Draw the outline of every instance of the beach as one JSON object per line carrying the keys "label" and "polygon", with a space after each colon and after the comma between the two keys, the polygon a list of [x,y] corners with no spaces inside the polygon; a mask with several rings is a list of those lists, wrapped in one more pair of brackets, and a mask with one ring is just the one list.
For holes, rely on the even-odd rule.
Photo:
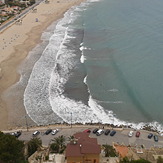
{"label": "beach", "polygon": [[[22,61],[26,58],[28,54],[37,44],[41,42],[40,38],[43,31],[52,23],[63,17],[63,14],[72,6],[80,4],[84,0],[50,0],[49,3],[42,2],[34,8],[38,9],[34,12],[30,11],[26,16],[22,18],[22,24],[14,24],[5,30],[0,33],[0,45],[1,50],[0,51],[0,113],[0,117],[1,121],[0,126],[0,130],[10,129],[13,128],[18,127],[16,121],[22,117],[28,118],[28,123],[35,125],[26,114],[23,103],[23,89],[22,92],[22,96],[19,100],[19,107],[14,107],[14,101],[17,100],[17,95],[13,93],[12,99],[5,97],[4,98],[4,94],[7,89],[14,84],[20,80],[20,76],[17,70]],[[21,123],[22,126],[26,124],[25,118]]]}
{"label": "beach", "polygon": [[[148,6],[143,5],[144,9],[140,12],[137,7],[142,4],[141,0],[134,2],[125,0],[125,2],[110,0],[90,0],[83,2],[80,0],[63,0],[59,1],[50,1],[42,2],[36,7],[23,17],[21,23],[16,23],[0,33],[0,91],[1,95],[0,108],[1,113],[0,117],[2,121],[0,129],[12,129],[21,128],[28,125],[32,127],[66,123],[79,124],[93,123],[104,124],[111,124],[115,126],[129,126],[136,129],[148,128],[162,132],[162,109],[163,102],[161,98],[163,90],[162,83],[162,47],[160,43],[162,41],[160,24],[162,17],[157,15],[162,15],[162,7],[163,3],[158,0],[156,4],[151,0]],[[153,11],[153,17],[149,16],[151,11]],[[155,23],[155,29],[152,27]],[[136,2],[136,6],[132,4]]]}

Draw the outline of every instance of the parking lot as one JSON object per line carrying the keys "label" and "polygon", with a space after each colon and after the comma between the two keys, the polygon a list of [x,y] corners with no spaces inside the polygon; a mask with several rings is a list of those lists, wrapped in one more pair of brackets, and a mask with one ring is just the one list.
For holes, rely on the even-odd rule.
{"label": "parking lot", "polygon": [[[149,148],[152,146],[156,146],[163,147],[163,137],[159,136],[159,141],[157,142],[155,142],[153,138],[149,139],[148,140],[148,135],[150,132],[142,130],[144,131],[141,131],[140,129],[140,134],[141,133],[139,138],[135,137],[136,130],[131,138],[130,136],[129,138],[128,134],[130,130],[128,129],[113,129],[116,130],[116,134],[113,136],[103,134],[99,136],[95,136],[97,135],[91,132],[97,127],[67,127],[65,128],[58,128],[59,130],[56,135],[52,135],[51,133],[47,135],[46,136],[45,131],[49,128],[45,129],[39,129],[40,133],[37,137],[40,137],[44,146],[48,146],[51,142],[51,140],[58,136],[63,135],[67,138],[78,132],[82,132],[86,129],[90,129],[91,130],[90,137],[97,138],[99,144],[107,144],[112,145],[113,141],[114,142],[126,145],[143,145],[147,148]],[[20,137],[19,136],[19,140],[23,140],[27,141],[31,139],[33,137],[32,135],[35,130],[31,130],[29,131],[23,131]],[[51,128],[52,130],[57,129],[55,128]],[[112,130],[111,128],[108,129]]]}

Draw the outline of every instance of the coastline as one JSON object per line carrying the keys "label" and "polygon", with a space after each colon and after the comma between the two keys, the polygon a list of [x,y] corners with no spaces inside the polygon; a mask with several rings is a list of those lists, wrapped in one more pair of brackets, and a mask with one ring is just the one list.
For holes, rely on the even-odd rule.
{"label": "coastline", "polygon": [[[23,105],[23,89],[20,91],[22,91],[22,95],[20,101],[20,108],[14,107],[13,104],[15,100],[18,100],[16,95],[16,98],[13,91],[13,97],[6,98],[6,96],[4,99],[4,92],[10,88],[11,88],[11,86],[19,81],[20,77],[19,73],[17,73],[17,69],[24,59],[28,56],[30,51],[37,45],[43,42],[40,38],[43,31],[48,28],[50,24],[57,20],[61,18],[66,11],[70,8],[72,4],[69,4],[69,6],[65,7],[66,5],[63,7],[64,9],[59,11],[59,12],[60,13],[52,11],[47,5],[49,4],[44,4],[44,6],[46,5],[47,12],[45,15],[45,11],[44,9],[44,13],[38,13],[44,16],[40,19],[39,17],[39,22],[36,22],[35,19],[36,16],[32,17],[35,13],[28,13],[33,15],[26,20],[32,20],[32,27],[28,32],[23,35],[21,39],[24,39],[24,41],[25,42],[18,40],[14,46],[14,52],[10,53],[11,49],[8,49],[8,53],[4,55],[10,54],[8,58],[6,55],[6,59],[4,61],[2,56],[2,64],[0,61],[0,67],[2,67],[2,71],[4,76],[2,77],[4,85],[1,85],[1,79],[0,82],[0,92],[2,96],[1,95],[3,102],[2,104],[0,100],[0,111],[2,107],[2,113],[5,115],[0,115],[0,117],[3,123],[1,124],[3,129],[9,129],[20,128],[26,126],[26,112]],[[24,117],[24,118],[20,126],[19,125],[15,123],[20,117]],[[36,125],[28,116],[28,121],[31,125],[31,126],[35,127]],[[71,0],[61,0],[65,2],[70,1]],[[82,2],[82,0],[78,0],[78,3]],[[21,28],[17,24],[16,28]],[[54,13],[55,15],[55,19],[54,19],[53,15]],[[25,28],[27,24],[27,22],[24,26]],[[21,27],[24,27],[22,23]],[[54,0],[52,0],[53,4]],[[25,20],[27,17],[26,15]],[[11,76],[12,80],[10,78]],[[23,21],[24,23],[24,18]],[[0,60],[1,62],[1,57]],[[1,130],[1,125],[0,128]]]}
{"label": "coastline", "polygon": [[[37,13],[28,13],[23,19],[22,25],[18,25],[14,24],[3,32],[1,34],[0,44],[4,47],[3,52],[1,49],[0,58],[0,110],[1,112],[0,117],[1,121],[0,130],[9,129],[13,128],[18,127],[15,121],[17,121],[17,115],[26,117],[26,113],[23,104],[23,94],[20,103],[20,109],[12,108],[12,104],[16,98],[13,96],[14,98],[10,100],[4,98],[4,92],[14,84],[19,81],[20,77],[17,71],[18,67],[21,63],[28,55],[28,54],[37,44],[41,43],[41,35],[43,31],[55,21],[63,17],[63,14],[70,8],[75,5],[78,5],[85,0],[59,0],[61,1],[54,0],[50,0],[49,4],[42,3],[37,6]],[[26,122],[24,121],[21,125],[25,125]],[[38,22],[35,21],[36,18],[38,18]],[[28,120],[32,121],[29,117]],[[9,114],[11,115],[9,118]],[[11,118],[12,115],[12,120]],[[33,124],[34,126],[34,121]]]}

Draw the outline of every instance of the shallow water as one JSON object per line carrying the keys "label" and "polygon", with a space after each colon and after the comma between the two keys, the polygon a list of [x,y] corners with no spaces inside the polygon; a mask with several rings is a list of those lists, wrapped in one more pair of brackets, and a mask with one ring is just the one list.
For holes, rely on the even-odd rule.
{"label": "shallow water", "polygon": [[[162,69],[163,33],[162,29],[163,25],[163,10],[162,12],[163,2],[159,0],[154,1],[150,0],[138,0],[134,1],[128,0],[108,0],[94,1],[92,0],[72,9],[66,13],[64,18],[57,24],[55,28],[51,29],[52,33],[48,44],[42,53],[40,58],[35,64],[30,75],[24,95],[24,105],[29,116],[38,124],[47,124],[65,121],[69,123],[71,118],[71,112],[73,123],[78,122],[96,122],[120,124],[127,124],[132,122],[139,127],[145,123],[149,123],[153,122],[153,125],[160,127],[156,122],[162,123],[163,118],[161,106],[163,106],[162,97],[163,88],[162,83],[163,73]],[[43,36],[46,37],[46,32]]]}

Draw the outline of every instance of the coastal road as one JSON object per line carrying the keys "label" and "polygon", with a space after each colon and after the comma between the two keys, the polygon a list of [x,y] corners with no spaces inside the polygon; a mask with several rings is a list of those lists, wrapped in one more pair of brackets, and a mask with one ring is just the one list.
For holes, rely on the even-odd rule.
{"label": "coastal road", "polygon": [[[107,136],[103,134],[99,136],[97,136],[91,132],[90,135],[90,137],[97,138],[99,144],[107,144],[112,145],[113,142],[126,145],[133,145],[131,146],[139,145],[137,146],[143,145],[146,147],[144,148],[149,148],[153,146],[163,147],[163,137],[159,136],[159,141],[157,142],[156,143],[152,137],[152,139],[148,139],[147,137],[149,133],[148,131],[140,130],[141,133],[139,138],[136,138],[135,135],[136,131],[134,131],[134,135],[132,137],[128,137],[129,129],[116,129],[116,133],[117,132],[112,138],[110,135]],[[38,130],[41,132],[40,135],[37,136],[40,137],[44,146],[48,146],[51,142],[51,140],[58,136],[63,135],[67,138],[72,135],[78,132],[81,132],[89,128],[92,132],[95,127],[68,127],[66,128],[59,128],[58,127],[59,131],[56,135],[50,135],[52,134],[46,135],[44,134],[46,130]],[[21,137],[20,135],[19,140],[23,140],[27,141],[31,139],[32,138],[32,134],[34,131],[34,130],[32,131],[23,131]],[[56,128],[51,128],[54,129]]]}
{"label": "coastal road", "polygon": [[23,12],[16,16],[12,19],[4,24],[0,26],[0,33],[2,31],[14,23],[19,19],[20,19],[24,16],[31,10],[45,0],[40,0],[38,1],[34,4],[23,11]]}

